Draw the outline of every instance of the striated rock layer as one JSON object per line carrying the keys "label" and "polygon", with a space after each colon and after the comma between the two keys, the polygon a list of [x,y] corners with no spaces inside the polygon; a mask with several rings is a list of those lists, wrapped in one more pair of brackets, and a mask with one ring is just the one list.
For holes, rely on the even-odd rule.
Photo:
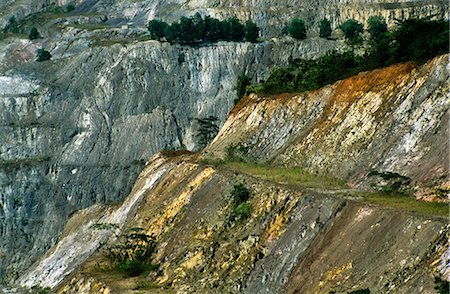
{"label": "striated rock layer", "polygon": [[[357,75],[318,90],[301,94],[286,94],[269,97],[249,96],[235,107],[219,134],[208,148],[200,155],[183,155],[183,151],[155,155],[145,166],[129,196],[119,207],[91,207],[74,215],[57,244],[18,279],[18,284],[23,287],[39,286],[52,288],[59,293],[131,293],[145,282],[163,290],[190,293],[343,293],[366,288],[375,293],[433,293],[435,275],[441,275],[448,279],[450,272],[448,260],[448,218],[415,208],[418,202],[406,196],[401,200],[398,195],[388,195],[381,205],[369,204],[361,191],[348,189],[339,184],[327,187],[325,177],[311,175],[307,177],[319,184],[308,189],[305,183],[292,183],[282,175],[281,182],[270,181],[258,175],[242,172],[225,163],[213,165],[202,164],[203,160],[222,157],[229,146],[241,146],[243,159],[287,163],[320,173],[329,173],[363,186],[368,171],[393,172],[408,176],[420,187],[443,181],[448,175],[448,168],[435,158],[448,156],[447,140],[448,80],[446,55],[435,58],[424,65],[400,64]],[[155,237],[158,245],[154,262],[160,263],[160,273],[139,278],[118,278],[109,270],[104,248],[117,241],[115,237],[126,229],[141,227],[146,233]],[[236,218],[236,200],[230,195],[234,185],[241,182],[250,189],[250,217]],[[114,230],[94,230],[91,226],[95,223],[116,225]],[[405,136],[410,144],[407,153],[404,149]],[[397,201],[407,201],[409,206],[397,206]],[[294,169],[294,173],[305,173],[300,169]],[[307,157],[318,161],[309,163]],[[447,205],[437,203],[445,210]],[[358,135],[364,130],[364,138]]]}
{"label": "striated rock layer", "polygon": [[444,158],[448,158],[448,129],[450,97],[450,82],[447,65],[449,55],[444,55],[433,60],[422,66],[416,66],[412,64],[400,64],[360,74],[315,91],[298,94],[284,94],[267,97],[252,94],[238,104],[208,150],[208,151],[226,158],[226,149],[230,146],[243,150],[239,155],[247,159],[291,166],[301,167],[311,172],[330,174],[347,181],[351,186],[359,186],[365,182],[370,171],[395,173],[412,179],[415,184],[423,188],[445,183],[449,174],[448,163]]}
{"label": "striated rock layer", "polygon": [[[73,217],[58,244],[20,278],[20,285],[28,287],[35,285],[50,287],[58,293],[131,293],[163,287],[162,293],[294,293],[347,293],[353,290],[368,288],[374,293],[406,293],[411,292],[432,293],[434,286],[434,275],[447,270],[445,254],[448,234],[445,218],[414,214],[399,210],[374,206],[330,194],[339,191],[334,189],[320,193],[297,186],[278,184],[222,168],[198,164],[193,156],[170,158],[159,155],[150,160],[127,199],[119,208],[90,208],[77,214]],[[142,227],[147,234],[155,236],[158,243],[155,261],[160,264],[160,274],[133,278],[118,276],[109,270],[104,250],[93,251],[112,235],[113,231],[91,229],[94,223],[116,224],[115,234],[119,234],[125,228]],[[240,220],[233,217],[234,200],[230,194],[234,184],[243,181],[250,190],[251,216]],[[150,283],[152,288],[142,288],[143,283]]]}
{"label": "striated rock layer", "polygon": [[[256,80],[265,78],[273,66],[286,65],[290,58],[310,58],[342,45],[338,42],[317,39],[311,39],[303,42],[221,43],[195,48],[151,41],[105,47],[93,47],[68,57],[55,54],[55,61],[32,63],[26,53],[18,60],[23,63],[10,70],[6,69],[0,78],[0,277],[16,278],[16,272],[29,266],[34,258],[55,242],[69,215],[75,211],[94,204],[120,201],[128,194],[145,161],[160,149],[195,148],[194,131],[194,118],[212,115],[224,121],[235,100],[235,82],[238,75],[249,74]],[[14,55],[4,54],[2,64],[14,64]]]}
{"label": "striated rock layer", "polygon": [[[391,25],[396,17],[423,16],[448,17],[448,3],[441,1],[421,1],[392,3],[383,1],[318,2],[310,1],[121,1],[101,0],[71,1],[77,8],[69,14],[53,8],[69,4],[66,0],[9,0],[0,2],[0,27],[4,27],[12,14],[20,21],[26,34],[35,24],[44,38],[32,41],[26,39],[26,35],[10,35],[0,41],[0,283],[16,279],[19,274],[56,241],[69,215],[94,204],[116,202],[123,199],[129,192],[146,159],[160,149],[185,147],[195,149],[192,121],[194,117],[216,115],[222,123],[233,106],[235,81],[238,75],[249,74],[255,82],[266,78],[272,67],[285,65],[293,58],[314,58],[332,49],[341,48],[343,43],[312,38],[301,42],[276,39],[257,44],[239,43],[221,43],[193,48],[149,41],[137,42],[146,34],[145,25],[148,20],[155,17],[170,21],[197,11],[221,18],[237,15],[242,21],[251,16],[262,29],[263,37],[280,36],[287,22],[294,16],[300,16],[308,22],[311,37],[317,28],[317,22],[324,16],[329,17],[335,27],[350,16],[364,22],[372,14],[383,14]],[[52,51],[52,62],[34,63],[36,49],[42,47]],[[130,23],[130,29],[120,29],[123,23]],[[344,169],[346,177],[354,167],[350,166]],[[322,166],[327,165],[314,159]],[[46,11],[42,14],[29,14]]]}

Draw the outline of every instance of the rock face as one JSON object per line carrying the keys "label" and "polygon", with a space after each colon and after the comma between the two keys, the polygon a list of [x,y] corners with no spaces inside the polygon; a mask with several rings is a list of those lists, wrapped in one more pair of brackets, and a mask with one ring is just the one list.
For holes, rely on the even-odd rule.
{"label": "rock face", "polygon": [[[255,82],[266,78],[272,67],[285,65],[293,58],[314,58],[330,50],[343,47],[342,43],[313,38],[300,42],[284,39],[276,39],[256,44],[242,43],[220,43],[193,48],[150,41],[137,41],[139,36],[146,35],[144,26],[149,19],[159,17],[169,21],[198,11],[221,18],[236,15],[244,21],[250,16],[261,26],[263,37],[279,36],[288,20],[299,14],[311,24],[311,35],[314,35],[315,24],[324,16],[329,17],[334,27],[349,16],[363,21],[371,14],[383,14],[391,24],[393,18],[414,15],[427,15],[448,16],[448,3],[436,1],[397,4],[378,2],[372,5],[362,1],[318,3],[299,1],[255,1],[251,3],[236,1],[118,1],[99,0],[71,1],[77,6],[72,13],[51,12],[54,7],[67,5],[69,1],[43,1],[11,0],[0,3],[0,27],[4,27],[11,15],[24,22],[24,33],[35,23],[45,39],[31,41],[19,36],[8,36],[0,41],[0,278],[0,283],[14,280],[57,240],[70,214],[98,203],[117,203],[128,194],[146,160],[158,150],[185,147],[195,149],[193,118],[212,115],[217,116],[222,124],[233,105],[235,80],[240,74],[249,74]],[[40,63],[34,62],[36,49],[42,47],[51,51],[53,60]],[[130,30],[119,28],[122,23],[132,23]],[[50,14],[32,14],[45,11]],[[434,119],[430,112],[427,118]]]}
{"label": "rock face", "polygon": [[360,74],[315,91],[296,95],[283,94],[270,97],[258,97],[252,94],[238,105],[210,147],[209,152],[225,154],[225,150],[230,146],[237,150],[245,150],[238,155],[248,159],[301,167],[313,172],[332,174],[347,181],[354,186],[363,185],[371,171],[380,173],[389,172],[408,177],[419,186],[428,187],[445,182],[448,174],[448,167],[441,159],[448,155],[448,108],[450,101],[449,91],[450,85],[447,66],[448,55],[437,58],[422,66],[417,67],[411,64],[401,64],[382,69]]}
{"label": "rock face", "polygon": [[[19,61],[23,63],[12,70],[5,69],[0,81],[0,117],[2,142],[0,149],[1,240],[0,269],[2,276],[11,275],[30,265],[34,256],[39,255],[55,241],[69,215],[75,211],[97,203],[118,202],[126,196],[146,160],[160,149],[195,148],[193,118],[213,115],[224,121],[235,100],[235,82],[239,74],[250,74],[256,80],[266,77],[273,66],[286,65],[290,58],[307,58],[324,53],[323,49],[343,46],[338,42],[316,39],[311,39],[303,42],[222,43],[196,48],[171,45],[154,41],[141,42],[136,44],[88,48],[66,58],[64,54],[71,46],[55,49],[55,60],[41,63],[27,62],[27,54]],[[3,58],[5,64],[11,64],[13,56],[8,49]]]}
{"label": "rock face", "polygon": [[[160,272],[153,287],[162,286],[180,293],[326,293],[332,291],[345,294],[353,290],[369,288],[372,293],[405,293],[418,290],[422,293],[432,293],[434,285],[433,273],[447,270],[445,257],[447,234],[446,219],[419,215],[393,209],[379,207],[298,187],[274,183],[221,168],[197,164],[192,156],[169,158],[157,154],[145,167],[127,200],[118,208],[90,208],[75,215],[69,223],[58,244],[20,278],[20,285],[29,287],[35,285],[50,287],[57,293],[133,293],[132,289],[140,289],[135,278],[109,278],[104,250],[92,256],[96,248],[111,235],[112,231],[91,229],[92,224],[115,224],[115,234],[126,228],[142,228],[146,234],[156,237],[158,244],[155,262],[160,263]],[[236,219],[234,213],[235,201],[230,194],[234,184],[243,181],[251,192],[250,200],[251,214],[248,218]],[[69,273],[73,274],[63,280]]]}
{"label": "rock face", "polygon": [[[185,155],[188,152],[168,152],[156,155],[147,163],[126,200],[119,206],[93,206],[77,213],[70,220],[57,244],[18,278],[18,285],[28,288],[35,286],[48,287],[59,293],[100,293],[109,292],[126,293],[139,285],[136,279],[115,279],[108,276],[108,263],[104,249],[118,241],[116,237],[129,228],[142,228],[145,233],[155,237],[158,243],[154,262],[160,263],[160,272],[152,278],[154,285],[179,292],[224,293],[346,293],[362,288],[377,293],[409,293],[418,290],[422,293],[431,293],[434,289],[434,275],[441,274],[447,278],[450,273],[448,258],[448,218],[430,215],[425,211],[395,206],[398,195],[393,195],[380,206],[366,203],[361,190],[344,189],[339,185],[326,186],[323,178],[316,178],[320,188],[312,188],[292,183],[283,175],[280,182],[270,181],[257,174],[242,173],[227,164],[207,165],[200,160],[223,156],[225,147],[239,143],[248,152],[239,154],[258,161],[272,160],[278,163],[290,156],[287,162],[315,171],[301,156],[316,158],[312,152],[317,152],[324,164],[318,166],[317,172],[329,171],[357,183],[365,182],[363,178],[355,176],[374,167],[364,155],[378,159],[380,166],[395,154],[394,165],[420,185],[440,180],[446,169],[429,158],[443,157],[448,149],[428,149],[427,157],[420,157],[425,142],[444,142],[448,136],[444,128],[448,99],[448,76],[444,73],[448,56],[440,56],[421,66],[401,64],[357,75],[318,90],[302,94],[287,94],[271,97],[248,97],[235,107],[217,137],[202,154]],[[238,216],[236,200],[231,193],[237,183],[244,183],[250,190],[248,217]],[[369,145],[354,140],[352,133],[362,127],[371,134]],[[407,153],[397,153],[405,135],[407,129],[408,138],[417,138]],[[436,116],[420,126],[420,136],[412,131],[414,125],[427,115],[424,105]],[[320,148],[331,148],[336,140],[340,142],[333,157]],[[360,161],[358,165],[346,165],[349,156]],[[113,230],[91,228],[95,224],[112,226]],[[407,166],[400,165],[414,159],[414,164]],[[429,174],[422,179],[415,174]],[[411,206],[417,202],[407,197]],[[402,115],[391,115],[399,110]],[[297,168],[294,173],[304,173]]]}

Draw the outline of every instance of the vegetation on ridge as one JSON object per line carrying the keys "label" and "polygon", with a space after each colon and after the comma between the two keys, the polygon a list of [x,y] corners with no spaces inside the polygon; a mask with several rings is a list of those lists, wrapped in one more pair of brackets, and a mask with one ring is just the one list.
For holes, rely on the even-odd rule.
{"label": "vegetation on ridge", "polygon": [[305,23],[302,19],[296,18],[294,18],[290,23],[288,30],[289,33],[293,38],[301,40],[306,38],[306,27]]}
{"label": "vegetation on ridge", "polygon": [[197,12],[193,17],[181,17],[180,22],[174,22],[170,25],[163,21],[155,19],[148,22],[148,29],[152,38],[156,40],[165,40],[171,43],[192,44],[204,42],[231,41],[241,41],[245,40],[251,42],[256,42],[259,35],[259,29],[253,21],[249,20],[243,25],[235,16],[222,21],[208,16],[203,17]]}
{"label": "vegetation on ridge", "polygon": [[296,167],[279,167],[255,163],[228,161],[224,162],[223,166],[242,173],[249,174],[259,177],[265,180],[292,185],[296,185],[308,188],[335,189],[340,189],[347,188],[345,182],[336,178],[307,172],[300,168]]}
{"label": "vegetation on ridge", "polygon": [[[246,94],[252,93],[273,94],[285,92],[300,92],[314,90],[336,81],[356,74],[360,72],[382,67],[398,62],[412,61],[420,64],[433,57],[448,52],[449,22],[445,20],[411,19],[400,22],[394,31],[388,33],[385,21],[380,17],[370,17],[369,22],[369,32],[371,36],[369,49],[363,55],[359,55],[352,51],[340,52],[334,51],[314,60],[294,59],[287,68],[278,68],[274,69],[267,80],[260,84],[247,86]],[[347,32],[346,37],[355,39],[359,36],[360,26],[351,22],[343,26]]]}
{"label": "vegetation on ridge", "polygon": [[307,172],[297,167],[276,167],[262,164],[243,162],[226,161],[220,165],[238,172],[255,176],[272,182],[289,184],[305,188],[336,191],[336,196],[359,199],[364,202],[370,203],[385,207],[389,207],[415,213],[445,217],[449,212],[447,203],[418,201],[412,195],[396,192],[378,192],[350,191],[344,181],[333,177],[317,174]]}

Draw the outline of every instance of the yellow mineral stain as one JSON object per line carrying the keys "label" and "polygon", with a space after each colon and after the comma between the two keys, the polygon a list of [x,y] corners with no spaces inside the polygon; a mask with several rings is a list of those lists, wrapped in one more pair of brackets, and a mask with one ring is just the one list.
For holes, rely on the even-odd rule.
{"label": "yellow mineral stain", "polygon": [[330,281],[334,280],[340,276],[344,272],[353,268],[353,266],[352,262],[348,262],[350,263],[344,264],[340,267],[334,270],[329,271],[325,272],[324,276],[326,281]]}
{"label": "yellow mineral stain", "polygon": [[195,267],[202,262],[203,256],[203,251],[199,251],[199,252],[189,259],[180,265],[186,269],[191,269]]}
{"label": "yellow mineral stain", "polygon": [[189,203],[192,194],[196,192],[200,186],[204,183],[204,181],[211,177],[215,172],[214,168],[207,167],[196,176],[186,187],[180,194],[180,195],[169,204],[163,214],[157,219],[152,223],[147,233],[148,234],[156,236],[160,235],[163,230],[170,221],[180,212],[183,207]]}
{"label": "yellow mineral stain", "polygon": [[165,274],[162,276],[157,278],[156,281],[157,283],[161,285],[168,281],[169,277],[167,274]]}
{"label": "yellow mineral stain", "polygon": [[275,216],[275,218],[272,223],[269,227],[267,231],[267,236],[268,234],[267,241],[267,242],[271,242],[275,240],[285,231],[284,226],[284,217],[281,215],[277,213]]}

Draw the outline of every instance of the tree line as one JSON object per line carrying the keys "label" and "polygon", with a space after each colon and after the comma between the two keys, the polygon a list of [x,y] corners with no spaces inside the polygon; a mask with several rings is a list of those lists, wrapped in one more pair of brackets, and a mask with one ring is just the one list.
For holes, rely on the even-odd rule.
{"label": "tree line", "polygon": [[[382,67],[398,62],[412,61],[418,64],[422,64],[431,58],[443,54],[448,53],[449,21],[445,20],[417,19],[410,19],[398,22],[394,30],[388,31],[385,20],[381,17],[377,16],[368,19],[368,32],[370,36],[368,40],[368,48],[363,55],[356,54],[351,50],[340,52],[334,51],[314,60],[307,60],[297,59],[292,61],[288,67],[274,69],[267,80],[259,84],[250,85],[249,77],[239,77],[236,88],[238,96],[253,92],[271,94],[286,92],[299,92],[313,90],[336,81],[356,74],[360,72]],[[362,24],[354,20],[350,20],[342,23],[341,28],[345,35],[346,39],[352,42],[363,41],[362,36],[364,29]]]}
{"label": "tree line", "polygon": [[235,16],[222,21],[208,16],[203,17],[197,12],[193,17],[182,17],[178,22],[176,21],[169,24],[161,20],[153,19],[148,24],[148,29],[152,39],[159,40],[165,40],[171,43],[193,44],[203,42],[232,41],[243,41],[256,42],[259,35],[259,29],[253,21],[249,20],[243,25]]}

